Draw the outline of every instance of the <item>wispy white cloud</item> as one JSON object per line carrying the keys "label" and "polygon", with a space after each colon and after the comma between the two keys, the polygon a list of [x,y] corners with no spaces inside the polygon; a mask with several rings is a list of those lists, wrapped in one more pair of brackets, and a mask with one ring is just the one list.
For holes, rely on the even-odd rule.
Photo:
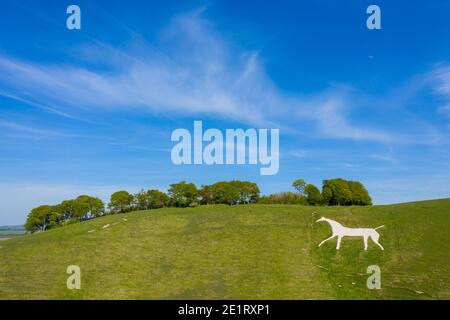
{"label": "wispy white cloud", "polygon": [[436,68],[434,72],[435,77],[440,81],[439,85],[437,87],[437,91],[448,96],[450,99],[450,66],[446,64],[442,64]]}
{"label": "wispy white cloud", "polygon": [[32,97],[41,106],[48,102],[71,108],[139,108],[176,117],[180,115],[207,115],[224,117],[244,123],[271,126],[284,127],[286,116],[299,115],[299,120],[308,119],[316,122],[319,133],[330,138],[344,138],[385,142],[390,136],[380,130],[360,128],[349,121],[346,114],[347,106],[339,94],[326,94],[326,99],[307,99],[299,95],[289,95],[278,89],[266,72],[257,52],[238,50],[213,30],[207,21],[202,19],[201,10],[176,17],[162,33],[156,47],[138,39],[128,49],[117,49],[103,43],[95,43],[85,46],[77,52],[92,65],[96,63],[108,66],[107,70],[73,65],[57,65],[41,64],[23,61],[0,55],[0,81],[5,84],[7,94],[21,100]]}
{"label": "wispy white cloud", "polygon": [[306,157],[311,154],[311,151],[309,150],[295,149],[291,150],[284,150],[279,154],[283,157],[290,157],[298,159],[302,159]]}
{"label": "wispy white cloud", "polygon": [[7,121],[0,120],[0,126],[4,127],[5,128],[9,128],[14,130],[21,131],[26,133],[42,135],[40,134],[46,134],[50,133],[49,131],[37,129],[26,126],[11,122]]}
{"label": "wispy white cloud", "polygon": [[393,138],[390,133],[378,128],[372,128],[366,125],[356,126],[350,122],[350,109],[353,105],[349,96],[349,88],[341,88],[338,90],[334,89],[329,92],[322,93],[317,97],[308,102],[308,107],[300,111],[301,117],[307,118],[315,120],[320,131],[325,137],[334,138],[372,141],[386,143],[391,142]]}
{"label": "wispy white cloud", "polygon": [[0,96],[1,96],[14,100],[27,104],[47,112],[50,113],[60,116],[69,118],[73,118],[69,114],[48,106],[28,100],[24,98],[1,91],[0,92]]}
{"label": "wispy white cloud", "polygon": [[121,147],[131,149],[147,151],[154,152],[159,152],[170,153],[171,151],[171,149],[167,148],[157,148],[140,145],[133,144],[126,142],[108,142],[109,145]]}
{"label": "wispy white cloud", "polygon": [[434,70],[433,74],[435,81],[435,89],[437,93],[441,96],[443,100],[443,104],[438,111],[450,117],[450,66],[446,64],[441,64]]}
{"label": "wispy white cloud", "polygon": [[48,105],[36,102],[24,97],[20,97],[20,96],[5,92],[0,90],[0,96],[13,100],[17,101],[24,104],[41,110],[54,115],[73,120],[94,124],[99,124],[98,122],[81,118],[68,113]]}
{"label": "wispy white cloud", "polygon": [[392,156],[383,154],[371,154],[369,157],[373,159],[382,161],[387,162],[391,164],[398,164],[399,162],[400,161],[396,158]]}
{"label": "wispy white cloud", "polygon": [[343,166],[348,169],[354,169],[361,168],[361,165],[360,164],[350,163],[344,163]]}
{"label": "wispy white cloud", "polygon": [[134,44],[134,53],[127,53],[104,44],[95,44],[85,47],[83,52],[86,58],[93,59],[108,57],[111,69],[105,72],[71,65],[45,65],[21,61],[5,57],[0,57],[0,78],[16,91],[23,92],[45,101],[52,101],[73,107],[90,106],[109,108],[122,107],[142,107],[159,113],[200,114],[218,115],[245,122],[265,122],[266,116],[262,117],[260,110],[264,110],[268,116],[275,106],[282,108],[285,102],[263,70],[255,52],[232,52],[221,37],[208,28],[207,24],[196,13],[176,18],[162,33],[160,47],[166,48],[167,55],[144,44]]}
{"label": "wispy white cloud", "polygon": [[32,127],[14,122],[4,120],[0,119],[0,127],[8,129],[19,134],[14,136],[19,137],[35,138],[52,137],[73,137],[76,135],[61,132],[53,130],[43,129]]}
{"label": "wispy white cloud", "polygon": [[[176,17],[161,33],[158,40],[150,44],[136,34],[127,48],[115,48],[105,43],[93,42],[75,50],[78,54],[77,61],[86,60],[87,64],[46,64],[24,61],[0,55],[0,82],[3,86],[3,94],[25,102],[29,101],[49,112],[57,112],[64,117],[72,114],[68,110],[95,108],[104,110],[129,108],[148,111],[170,117],[189,116],[215,116],[262,127],[276,127],[294,131],[311,122],[317,138],[346,139],[384,143],[394,143],[400,140],[416,143],[417,138],[398,137],[398,131],[379,123],[370,125],[352,117],[353,109],[365,107],[357,105],[350,89],[344,87],[332,88],[309,97],[303,94],[289,94],[280,90],[268,75],[257,51],[246,51],[235,47],[213,29],[207,20],[202,18],[202,9]],[[443,79],[443,84],[438,89],[441,94],[448,94],[448,71],[435,73],[436,78]],[[424,138],[423,142],[442,141],[431,127],[430,134],[436,136],[432,139]],[[49,109],[48,105],[59,105],[59,109]],[[448,110],[446,105],[441,110]]]}

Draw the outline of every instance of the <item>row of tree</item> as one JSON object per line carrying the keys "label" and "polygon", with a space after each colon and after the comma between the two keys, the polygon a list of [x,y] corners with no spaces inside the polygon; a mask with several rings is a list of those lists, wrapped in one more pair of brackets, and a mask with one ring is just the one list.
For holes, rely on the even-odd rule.
{"label": "row of tree", "polygon": [[80,196],[76,199],[66,200],[56,205],[42,205],[31,210],[28,216],[24,227],[31,232],[41,231],[94,218],[107,214],[112,214],[123,213],[138,210],[156,209],[166,207],[193,207],[204,204],[225,204],[232,205],[254,203],[259,199],[260,191],[256,183],[245,181],[234,180],[234,181],[223,181],[217,182],[211,185],[205,185],[199,188],[193,183],[188,183],[184,181],[170,185],[167,193],[154,189],[146,191],[142,190],[135,194],[131,194],[126,191],[119,191],[112,194],[106,210],[104,202],[101,199],[85,195]]}
{"label": "row of tree", "polygon": [[260,191],[256,183],[245,181],[233,180],[235,181],[223,181],[217,182],[211,185],[203,185],[199,190],[194,183],[189,183],[184,181],[170,185],[167,194],[158,190],[143,190],[133,195],[125,191],[119,191],[111,195],[111,199],[108,205],[111,213],[122,213],[134,210],[140,210],[155,209],[165,207],[193,207],[204,204],[227,204],[232,205],[254,203],[259,199]]}
{"label": "row of tree", "polygon": [[298,192],[282,192],[260,197],[260,190],[257,184],[252,182],[235,180],[231,181],[222,181],[209,185],[204,185],[199,188],[193,183],[189,183],[184,181],[170,185],[167,193],[157,190],[142,190],[135,194],[131,194],[126,191],[119,191],[112,194],[106,211],[105,205],[101,199],[85,195],[80,196],[75,199],[66,200],[56,205],[43,205],[33,209],[29,213],[25,226],[28,231],[33,232],[45,230],[98,217],[107,214],[113,214],[129,212],[135,210],[141,210],[156,209],[166,207],[194,207],[200,205],[222,204],[235,205],[255,203],[272,204],[328,205],[370,205],[372,202],[368,192],[360,182],[339,179],[323,180],[322,192],[315,186],[307,183],[302,179],[296,179],[292,185]]}
{"label": "row of tree", "polygon": [[302,179],[295,180],[292,185],[297,192],[281,192],[261,197],[258,202],[268,204],[291,204],[314,205],[327,205],[331,206],[338,205],[371,205],[372,201],[367,190],[362,183],[355,181],[349,181],[339,178],[336,179],[324,180],[322,186],[322,192],[314,184],[308,184]]}
{"label": "row of tree", "polygon": [[26,221],[25,226],[27,230],[32,232],[45,230],[68,224],[79,222],[101,216],[105,214],[104,204],[101,199],[85,195],[81,195],[75,199],[65,200],[59,204],[55,205],[42,205],[31,210]]}

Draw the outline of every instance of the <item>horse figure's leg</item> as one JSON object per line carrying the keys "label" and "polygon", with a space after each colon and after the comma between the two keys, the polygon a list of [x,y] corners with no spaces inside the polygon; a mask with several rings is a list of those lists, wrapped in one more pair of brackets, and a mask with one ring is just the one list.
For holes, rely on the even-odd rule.
{"label": "horse figure's leg", "polygon": [[381,249],[382,250],[384,251],[384,247],[380,244],[378,240],[379,240],[379,234],[377,233],[375,234],[374,234],[370,236],[373,242],[378,245]]}
{"label": "horse figure's leg", "polygon": [[368,236],[364,235],[363,237],[364,241],[364,250],[366,250],[367,252],[368,246]]}
{"label": "horse figure's leg", "polygon": [[322,241],[318,246],[319,247],[321,247],[321,245],[324,245],[322,244],[329,240],[335,237],[336,237],[336,235],[332,235],[332,236]]}
{"label": "horse figure's leg", "polygon": [[338,236],[336,249],[339,250],[340,249],[341,239],[342,241],[342,236]]}

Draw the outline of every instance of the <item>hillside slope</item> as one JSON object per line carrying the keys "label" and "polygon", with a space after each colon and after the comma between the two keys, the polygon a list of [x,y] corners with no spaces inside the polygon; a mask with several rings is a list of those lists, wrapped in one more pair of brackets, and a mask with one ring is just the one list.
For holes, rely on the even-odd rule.
{"label": "hillside slope", "polygon": [[[219,206],[206,206],[189,209],[163,209],[108,216],[42,233],[24,236],[0,242],[0,299],[194,299],[398,299],[450,299],[450,199],[393,205],[366,207],[310,207],[277,205]],[[318,249],[317,244],[332,233],[327,223],[314,223],[321,216],[334,219],[350,227],[374,227],[384,224],[385,228],[378,230],[381,235],[380,243],[385,247],[383,252],[370,241],[368,251],[364,251],[362,238],[343,238],[341,250],[335,251],[336,240],[331,240]],[[382,290],[368,290],[366,286],[368,265],[379,265],[382,272]],[[81,269],[81,290],[67,290],[66,285],[66,269],[68,265],[78,265]]]}

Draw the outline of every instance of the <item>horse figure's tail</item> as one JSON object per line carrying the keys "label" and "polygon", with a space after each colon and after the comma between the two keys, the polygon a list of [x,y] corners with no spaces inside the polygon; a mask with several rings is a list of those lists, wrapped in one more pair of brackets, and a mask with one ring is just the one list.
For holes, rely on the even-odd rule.
{"label": "horse figure's tail", "polygon": [[385,225],[380,225],[382,226],[379,226],[373,229],[376,230],[377,230],[377,229],[385,227]]}

